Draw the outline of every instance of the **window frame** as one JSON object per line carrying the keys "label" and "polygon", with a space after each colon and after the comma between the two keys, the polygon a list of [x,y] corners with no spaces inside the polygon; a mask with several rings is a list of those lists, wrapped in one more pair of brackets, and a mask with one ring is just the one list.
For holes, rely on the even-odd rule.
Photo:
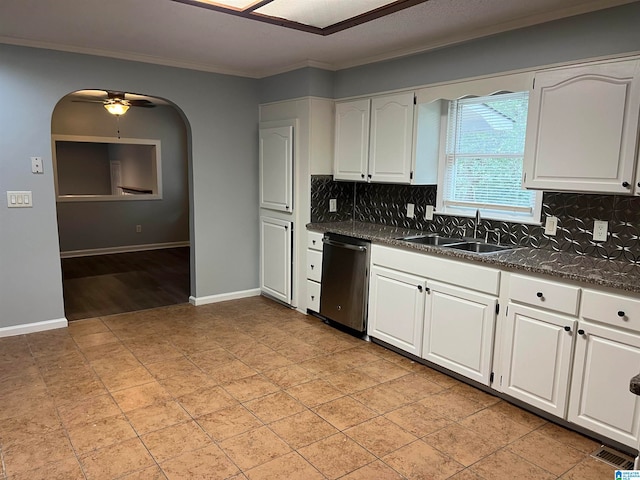
{"label": "window frame", "polygon": [[[468,208],[458,205],[446,205],[445,197],[447,178],[447,146],[449,127],[449,111],[454,101],[474,97],[488,97],[505,93],[519,93],[503,90],[499,90],[495,92],[481,95],[472,94],[464,95],[457,98],[445,99],[446,107],[442,109],[438,161],[438,177],[436,205],[436,212],[441,215],[446,215],[466,217],[475,217],[476,210],[480,210],[480,217],[492,220],[505,221],[522,224],[541,225],[542,203],[542,191],[526,190],[534,194],[533,208],[530,215],[525,215],[514,213],[509,213],[509,208],[497,209],[486,207],[469,206]],[[523,140],[522,161],[524,170],[524,138]]]}

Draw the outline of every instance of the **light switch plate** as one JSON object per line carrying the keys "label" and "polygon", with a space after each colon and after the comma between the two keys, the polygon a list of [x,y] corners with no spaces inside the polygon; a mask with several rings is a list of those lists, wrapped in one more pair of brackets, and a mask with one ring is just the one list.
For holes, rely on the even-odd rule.
{"label": "light switch plate", "polygon": [[607,240],[608,230],[608,221],[594,220],[593,235],[593,240],[597,242],[603,242]]}
{"label": "light switch plate", "polygon": [[32,191],[7,191],[7,200],[8,208],[32,208]]}
{"label": "light switch plate", "polygon": [[415,213],[414,210],[414,204],[410,203],[407,203],[406,212],[406,216],[409,218],[414,218]]}
{"label": "light switch plate", "polygon": [[425,220],[431,221],[432,219],[433,221],[434,210],[434,206],[432,205],[428,205],[426,206],[425,215]]}
{"label": "light switch plate", "polygon": [[329,212],[332,213],[337,212],[337,199],[330,199],[329,202]]}
{"label": "light switch plate", "polygon": [[554,216],[547,216],[546,219],[544,234],[547,235],[552,236],[556,236],[558,218]]}

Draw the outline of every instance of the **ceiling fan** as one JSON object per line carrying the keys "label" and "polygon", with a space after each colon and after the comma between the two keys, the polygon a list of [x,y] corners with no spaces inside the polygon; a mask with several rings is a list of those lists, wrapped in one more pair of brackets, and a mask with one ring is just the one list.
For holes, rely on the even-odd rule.
{"label": "ceiling fan", "polygon": [[[130,94],[124,92],[114,91],[104,91],[92,90],[90,91],[83,91],[78,93],[74,102],[97,103],[102,103],[109,113],[119,116],[124,114],[130,107],[153,108],[157,106],[149,100],[141,97],[140,95]],[[129,98],[125,97],[129,95]]]}

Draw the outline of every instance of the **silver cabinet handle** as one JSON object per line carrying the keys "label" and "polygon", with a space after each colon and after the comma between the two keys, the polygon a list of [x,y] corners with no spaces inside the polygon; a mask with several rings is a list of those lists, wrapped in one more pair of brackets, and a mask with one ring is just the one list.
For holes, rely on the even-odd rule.
{"label": "silver cabinet handle", "polygon": [[366,251],[368,247],[342,243],[344,242],[337,242],[327,239],[323,239],[323,243],[327,245],[343,248],[359,251]]}

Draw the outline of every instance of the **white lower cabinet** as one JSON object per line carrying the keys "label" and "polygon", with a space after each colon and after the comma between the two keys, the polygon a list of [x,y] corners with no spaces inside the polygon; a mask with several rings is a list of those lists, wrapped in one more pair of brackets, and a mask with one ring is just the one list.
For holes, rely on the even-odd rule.
{"label": "white lower cabinet", "polygon": [[307,280],[307,309],[316,312],[320,312],[320,304],[321,284],[315,281]]}
{"label": "white lower cabinet", "polygon": [[308,247],[306,251],[307,259],[306,273],[307,277],[307,283],[306,308],[314,312],[320,312],[320,306],[321,284],[322,265],[323,245],[322,241],[323,237],[323,233],[313,232],[307,232],[307,245]]}
{"label": "white lower cabinet", "polygon": [[576,319],[512,303],[508,303],[507,316],[503,334],[505,348],[503,355],[503,369],[501,380],[503,392],[551,414],[564,418],[567,405],[573,341],[576,335],[575,330]]}
{"label": "white lower cabinet", "polygon": [[497,299],[491,296],[433,281],[428,281],[428,293],[426,299],[426,308],[422,354],[422,358],[488,386],[490,381],[493,341]]}
{"label": "white lower cabinet", "polygon": [[[374,244],[372,248],[368,319],[368,335],[484,385],[489,385],[505,394],[601,436],[636,449],[640,438],[640,398],[629,391],[630,379],[640,372],[640,295],[622,295],[584,288],[572,282],[558,282],[541,275],[527,275],[505,272],[468,262],[458,261]],[[498,294],[508,306],[497,322]]]}
{"label": "white lower cabinet", "polygon": [[640,335],[586,322],[580,322],[576,344],[568,417],[569,421],[634,448],[638,446],[640,411],[640,398],[629,391],[629,383],[631,378],[640,372]]}
{"label": "white lower cabinet", "polygon": [[368,335],[488,386],[490,381],[499,274],[497,270],[478,265],[435,257],[409,251],[373,245],[370,281],[368,319]]}
{"label": "white lower cabinet", "polygon": [[368,335],[388,343],[416,356],[420,356],[422,345],[424,302],[426,280],[421,277],[374,265],[371,269],[370,280],[368,320]]}

